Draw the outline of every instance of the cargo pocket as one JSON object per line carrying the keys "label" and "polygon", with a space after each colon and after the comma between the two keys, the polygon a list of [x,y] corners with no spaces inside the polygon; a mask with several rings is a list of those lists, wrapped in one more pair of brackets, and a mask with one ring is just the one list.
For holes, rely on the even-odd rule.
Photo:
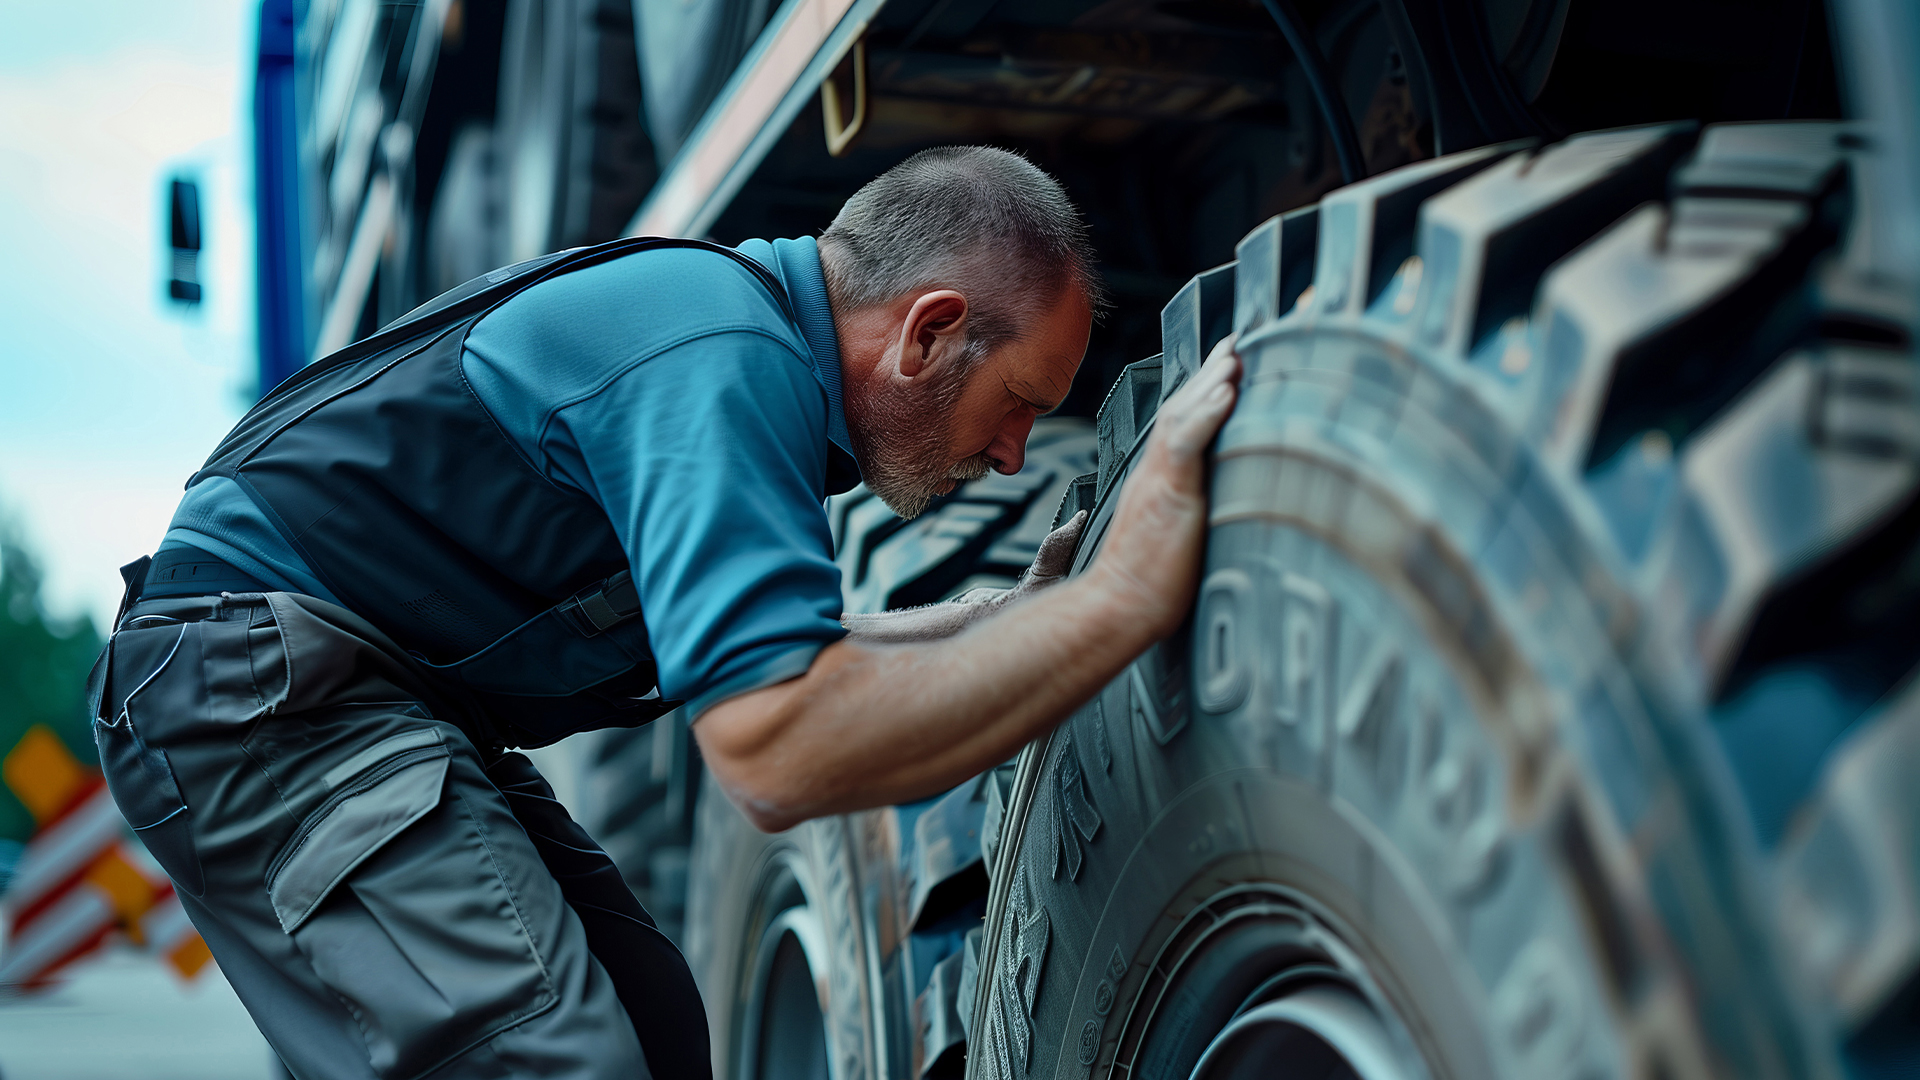
{"label": "cargo pocket", "polygon": [[[149,744],[133,726],[128,707],[171,663],[187,630],[183,624],[176,630],[170,627],[115,633],[100,658],[89,683],[103,683],[119,655],[124,670],[148,669],[146,675],[116,711],[97,689],[91,689],[93,733],[103,773],[114,802],[142,842],[179,889],[195,898],[204,894],[204,877],[191,836],[191,816],[163,750]],[[147,660],[142,653],[151,653],[158,661]]]}
{"label": "cargo pocket", "polygon": [[374,1073],[388,1080],[419,1076],[553,1004],[557,998],[482,826],[458,790],[445,790],[451,758],[436,738],[433,746],[405,749],[346,784],[309,817],[268,871],[268,896],[284,930],[360,1025]]}

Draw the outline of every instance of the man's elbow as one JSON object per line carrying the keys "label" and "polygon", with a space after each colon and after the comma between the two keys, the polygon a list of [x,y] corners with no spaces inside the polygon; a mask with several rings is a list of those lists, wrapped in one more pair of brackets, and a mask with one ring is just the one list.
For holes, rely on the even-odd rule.
{"label": "man's elbow", "polygon": [[784,831],[837,808],[834,760],[841,755],[825,750],[818,738],[810,737],[809,690],[822,668],[834,668],[833,657],[844,661],[846,645],[842,642],[825,649],[805,675],[718,702],[703,712],[691,726],[704,761],[723,791],[757,829],[770,833]]}
{"label": "man's elbow", "polygon": [[722,791],[756,829],[768,833],[782,832],[813,816],[803,809],[810,801],[809,794],[801,787],[802,779],[772,761],[767,745],[725,738],[719,724],[711,726],[704,720],[693,728],[705,764]]}
{"label": "man's elbow", "polygon": [[805,796],[777,778],[767,776],[762,770],[710,766],[723,792],[755,828],[767,834],[785,831],[812,817],[801,809]]}
{"label": "man's elbow", "polygon": [[787,831],[810,819],[806,815],[781,807],[769,807],[745,800],[736,800],[736,804],[754,827],[761,832],[771,834]]}

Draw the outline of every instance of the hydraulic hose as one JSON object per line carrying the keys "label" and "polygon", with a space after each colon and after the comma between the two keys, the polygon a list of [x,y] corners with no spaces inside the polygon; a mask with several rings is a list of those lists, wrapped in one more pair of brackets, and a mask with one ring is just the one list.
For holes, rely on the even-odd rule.
{"label": "hydraulic hose", "polygon": [[1343,98],[1335,84],[1327,63],[1290,0],[1261,0],[1298,60],[1332,139],[1343,183],[1350,184],[1364,178],[1366,174],[1357,135]]}

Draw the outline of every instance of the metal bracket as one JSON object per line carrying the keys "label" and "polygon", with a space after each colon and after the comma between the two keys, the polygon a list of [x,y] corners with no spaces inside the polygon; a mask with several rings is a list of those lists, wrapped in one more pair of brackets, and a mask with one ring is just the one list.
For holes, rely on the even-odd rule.
{"label": "metal bracket", "polygon": [[854,41],[851,50],[853,108],[851,118],[846,117],[842,106],[840,89],[835,80],[838,64],[822,83],[820,89],[826,147],[832,157],[841,157],[864,128],[868,114],[867,71],[865,40],[863,36]]}

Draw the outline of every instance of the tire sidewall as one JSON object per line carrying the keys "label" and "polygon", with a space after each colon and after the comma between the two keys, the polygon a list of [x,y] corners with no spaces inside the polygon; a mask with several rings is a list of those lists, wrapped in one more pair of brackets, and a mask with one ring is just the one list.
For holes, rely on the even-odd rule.
{"label": "tire sidewall", "polygon": [[[1653,644],[1618,631],[1631,597],[1602,555],[1583,546],[1578,494],[1543,470],[1491,409],[1450,373],[1397,346],[1294,323],[1242,342],[1248,385],[1220,444],[1206,572],[1192,625],[1152,651],[1026,757],[996,874],[981,998],[989,1052],[970,1055],[969,1076],[995,1076],[1006,1024],[1037,1032],[1026,1076],[1087,1077],[1111,1069],[1154,954],[1207,893],[1256,881],[1294,893],[1363,964],[1367,992],[1437,1077],[1669,1074],[1803,1075],[1816,1070],[1751,899],[1754,873],[1738,842],[1737,813]],[[1050,937],[1030,1015],[1022,1019],[1004,973],[1017,964],[1020,921],[1039,912]],[[1388,719],[1368,724],[1368,700],[1393,664],[1401,673]],[[1208,664],[1226,610],[1235,657]],[[1089,1064],[1078,1050],[1097,1031],[1100,1051]],[[1082,849],[1079,873],[1064,854],[1069,841]],[[1081,798],[1100,821],[1088,832]]]}
{"label": "tire sidewall", "polygon": [[875,1067],[868,967],[868,937],[861,919],[855,863],[848,842],[849,818],[820,818],[779,834],[764,834],[755,829],[706,774],[698,800],[687,904],[686,952],[707,1007],[714,1045],[714,1076],[727,1080],[749,1076],[742,1049],[748,1044],[749,1004],[762,936],[771,920],[786,905],[771,893],[788,891],[779,885],[790,877],[818,921],[817,953],[809,953],[825,1023],[831,1075],[835,1080],[867,1080],[882,1074]]}

